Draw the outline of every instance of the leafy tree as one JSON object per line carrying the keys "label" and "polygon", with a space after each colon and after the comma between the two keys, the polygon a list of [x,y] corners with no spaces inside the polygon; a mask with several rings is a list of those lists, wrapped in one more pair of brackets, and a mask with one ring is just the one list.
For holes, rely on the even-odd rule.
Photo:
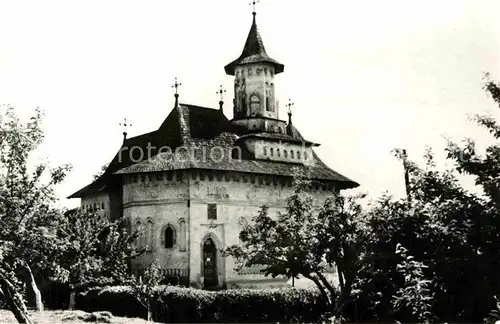
{"label": "leafy tree", "polygon": [[159,261],[156,260],[146,268],[143,275],[132,281],[132,290],[138,301],[146,308],[147,312],[147,321],[152,321],[152,303],[154,296],[155,287],[157,287],[164,278]]}
{"label": "leafy tree", "polygon": [[53,279],[59,282],[69,284],[70,294],[69,308],[74,310],[76,292],[94,286],[99,286],[129,283],[129,276],[128,261],[138,255],[133,242],[136,235],[128,233],[123,221],[119,220],[114,222],[96,212],[87,212],[80,210],[72,210],[65,213],[65,217],[58,227],[58,236],[61,242],[59,251],[58,260],[55,270]]}
{"label": "leafy tree", "polygon": [[57,215],[52,206],[56,198],[53,191],[54,186],[63,181],[70,167],[65,165],[51,169],[45,164],[41,163],[30,170],[29,158],[31,154],[43,141],[43,133],[41,127],[42,113],[38,108],[27,123],[22,123],[11,106],[0,111],[0,242],[2,242],[0,249],[0,280],[1,292],[9,307],[14,313],[18,321],[24,323],[30,323],[22,295],[23,291],[19,273],[28,271],[28,284],[38,296],[38,309],[42,308],[38,290],[31,271],[34,266],[42,267],[50,262],[49,255],[42,250],[51,250],[51,240],[46,227]]}
{"label": "leafy tree", "polygon": [[[362,244],[359,238],[361,231],[360,224],[357,220],[361,213],[361,208],[356,197],[344,198],[334,192],[319,210],[313,206],[313,200],[309,190],[312,183],[301,174],[297,174],[294,181],[294,192],[287,200],[286,212],[278,213],[276,220],[269,216],[267,207],[263,206],[250,225],[240,233],[241,245],[228,247],[224,254],[235,257],[238,267],[257,265],[265,266],[264,273],[275,277],[281,275],[290,277],[300,275],[313,281],[324,296],[325,301],[331,306],[332,314],[336,319],[340,318],[344,308],[349,301],[356,273],[361,264],[360,251]],[[340,284],[340,297],[332,283],[327,280],[324,274],[327,267],[337,266]]]}
{"label": "leafy tree", "polygon": [[401,309],[410,308],[413,316],[414,315],[419,323],[429,323],[432,316],[432,303],[433,297],[430,290],[431,280],[426,279],[423,270],[427,268],[423,263],[415,260],[402,245],[398,244],[397,243],[396,252],[401,257],[401,262],[397,264],[397,269],[404,277],[404,285],[398,289],[394,297],[393,305],[396,311]]}

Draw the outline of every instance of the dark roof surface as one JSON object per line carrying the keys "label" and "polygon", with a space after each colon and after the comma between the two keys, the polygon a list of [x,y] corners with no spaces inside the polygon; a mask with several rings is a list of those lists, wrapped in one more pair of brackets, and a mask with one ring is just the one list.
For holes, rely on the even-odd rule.
{"label": "dark roof surface", "polygon": [[224,67],[227,74],[231,75],[235,75],[235,67],[238,65],[263,62],[269,63],[275,66],[275,75],[284,71],[284,65],[273,59],[267,54],[261,37],[257,27],[255,14],[254,12],[252,25],[247,38],[244,48],[240,57]]}
{"label": "dark roof surface", "polygon": [[[292,176],[294,167],[310,172],[317,179],[339,182],[341,188],[352,188],[358,186],[357,183],[332,170],[322,162],[315,153],[310,167],[297,163],[291,163],[251,159],[245,150],[244,146],[239,146],[238,140],[247,136],[270,136],[274,139],[294,141],[305,141],[295,127],[292,135],[268,134],[259,133],[250,135],[240,133],[238,128],[233,127],[229,121],[220,110],[190,105],[182,104],[172,110],[158,130],[138,136],[126,139],[102,176],[97,180],[73,194],[69,198],[81,197],[103,191],[109,183],[114,174],[124,174],[186,169],[200,169],[243,172],[273,175]],[[234,158],[235,147],[242,148],[242,158]],[[143,159],[139,160],[139,153],[141,149],[144,153]],[[151,156],[146,155],[149,142]]]}

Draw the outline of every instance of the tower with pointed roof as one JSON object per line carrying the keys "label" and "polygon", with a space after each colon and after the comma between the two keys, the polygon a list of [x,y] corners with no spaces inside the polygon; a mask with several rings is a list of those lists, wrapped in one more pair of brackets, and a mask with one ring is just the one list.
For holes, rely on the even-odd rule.
{"label": "tower with pointed roof", "polygon": [[256,13],[254,10],[252,24],[241,55],[235,60],[225,66],[225,73],[234,77],[233,119],[231,123],[237,126],[241,129],[245,129],[249,132],[255,132],[259,131],[264,132],[283,133],[286,126],[285,122],[279,120],[279,112],[275,95],[275,76],[284,71],[284,65],[269,56],[266,51],[263,41],[258,29],[256,19]]}
{"label": "tower with pointed roof", "polygon": [[208,108],[180,103],[178,89],[181,84],[175,81],[175,105],[157,130],[134,137],[124,137],[120,147],[104,173],[97,179],[73,194],[68,198],[80,198],[82,209],[115,219],[125,218],[132,229],[139,232],[136,244],[146,252],[132,262],[132,270],[139,273],[154,260],[159,260],[166,276],[178,283],[205,288],[242,287],[246,286],[283,284],[288,278],[265,278],[258,267],[244,268],[236,272],[233,258],[223,256],[221,252],[224,248],[239,243],[239,233],[258,213],[262,206],[267,205],[269,216],[274,217],[286,207],[286,200],[293,192],[292,180],[296,169],[311,175],[314,181],[314,203],[317,208],[334,192],[358,186],[357,183],[329,168],[315,153],[314,148],[319,145],[305,139],[292,122],[290,110],[287,121],[280,119],[274,89],[275,75],[284,72],[284,65],[269,56],[258,30],[254,10],[252,25],[242,52],[237,59],[225,66],[226,73],[234,77],[235,94],[233,119],[229,121],[223,113],[222,88],[216,93],[220,95],[219,108]]}

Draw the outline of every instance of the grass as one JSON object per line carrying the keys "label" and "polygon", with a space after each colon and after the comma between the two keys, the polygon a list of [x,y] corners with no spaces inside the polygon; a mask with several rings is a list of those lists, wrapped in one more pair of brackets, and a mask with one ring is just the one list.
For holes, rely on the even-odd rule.
{"label": "grass", "polygon": [[[144,324],[149,323],[143,319],[133,318],[113,317],[109,312],[95,313],[91,314],[81,311],[47,310],[39,313],[30,311],[30,317],[35,324],[51,324],[55,323],[76,324],[99,323],[124,324]],[[0,324],[17,323],[12,313],[7,310],[0,310]]]}

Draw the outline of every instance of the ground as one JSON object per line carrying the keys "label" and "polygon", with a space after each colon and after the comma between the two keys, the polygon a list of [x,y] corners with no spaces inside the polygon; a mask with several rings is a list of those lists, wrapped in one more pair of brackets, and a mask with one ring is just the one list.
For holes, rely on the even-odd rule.
{"label": "ground", "polygon": [[[91,314],[80,311],[66,311],[58,310],[54,311],[48,310],[40,313],[30,312],[30,316],[34,323],[39,324],[56,324],[60,323],[71,324],[104,323],[119,324],[144,324],[149,323],[142,319],[134,318],[110,317],[105,314],[98,316],[103,318],[103,320],[97,320]],[[6,310],[0,310],[0,324],[17,323],[12,313]],[[107,317],[111,319],[110,321],[106,321]],[[83,320],[87,318],[87,321]]]}

